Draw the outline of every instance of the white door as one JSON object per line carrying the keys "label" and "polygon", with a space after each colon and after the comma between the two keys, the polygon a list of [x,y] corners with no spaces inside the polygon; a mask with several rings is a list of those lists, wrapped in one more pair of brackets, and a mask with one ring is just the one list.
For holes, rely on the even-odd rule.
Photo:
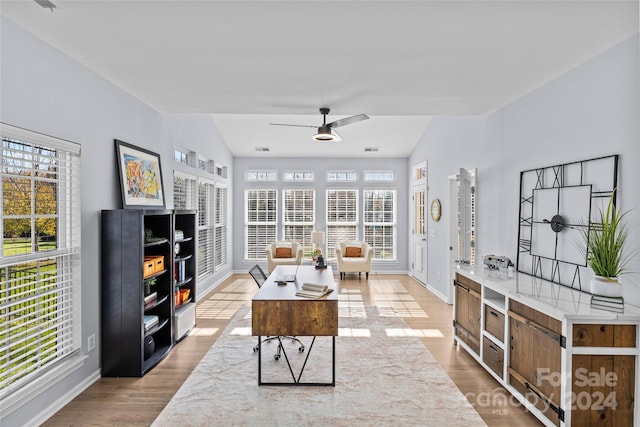
{"label": "white door", "polygon": [[426,184],[414,185],[413,192],[413,212],[414,222],[412,230],[413,234],[413,252],[412,273],[415,278],[424,284],[427,284],[427,246],[426,223]]}

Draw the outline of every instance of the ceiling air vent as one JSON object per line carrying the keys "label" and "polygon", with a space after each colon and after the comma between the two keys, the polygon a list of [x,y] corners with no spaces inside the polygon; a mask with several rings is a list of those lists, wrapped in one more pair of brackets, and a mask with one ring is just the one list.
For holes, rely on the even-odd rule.
{"label": "ceiling air vent", "polygon": [[261,147],[257,146],[259,147],[255,147],[255,151],[260,152],[269,152],[270,150],[270,148],[268,147]]}
{"label": "ceiling air vent", "polygon": [[364,151],[367,152],[377,152],[379,151],[379,147],[365,147]]}

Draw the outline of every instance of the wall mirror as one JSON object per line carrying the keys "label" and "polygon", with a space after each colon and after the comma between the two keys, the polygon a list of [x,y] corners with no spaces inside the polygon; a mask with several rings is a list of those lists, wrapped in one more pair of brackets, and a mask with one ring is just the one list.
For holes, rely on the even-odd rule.
{"label": "wall mirror", "polygon": [[476,210],[476,169],[470,169],[460,168],[459,172],[456,177],[457,191],[457,254],[456,263],[474,266],[475,260]]}

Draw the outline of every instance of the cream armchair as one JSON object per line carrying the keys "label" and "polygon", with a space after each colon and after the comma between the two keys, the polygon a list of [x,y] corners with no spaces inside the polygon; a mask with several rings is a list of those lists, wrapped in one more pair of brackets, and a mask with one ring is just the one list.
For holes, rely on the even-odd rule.
{"label": "cream armchair", "polygon": [[346,241],[337,243],[335,249],[340,276],[341,280],[345,277],[345,273],[357,272],[361,278],[361,272],[365,272],[367,281],[371,267],[372,251],[368,243],[361,241]]}
{"label": "cream armchair", "polygon": [[303,247],[296,242],[273,242],[267,246],[265,250],[267,261],[269,274],[273,271],[277,265],[300,265],[303,257]]}

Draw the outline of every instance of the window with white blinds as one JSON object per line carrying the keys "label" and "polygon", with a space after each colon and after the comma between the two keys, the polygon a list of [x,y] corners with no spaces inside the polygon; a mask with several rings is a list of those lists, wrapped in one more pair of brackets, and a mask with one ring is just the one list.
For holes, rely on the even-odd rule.
{"label": "window with white blinds", "polygon": [[344,240],[354,240],[357,238],[358,216],[358,190],[335,190],[331,189],[326,192],[327,235],[327,258],[335,258],[335,247],[336,243]]}
{"label": "window with white blinds", "polygon": [[197,207],[196,203],[197,191],[196,181],[195,177],[190,177],[174,172],[174,208],[178,210],[195,210]]}
{"label": "window with white blinds", "polygon": [[218,269],[222,266],[226,265],[228,261],[227,254],[227,187],[217,184],[215,188],[215,263],[214,267]]}
{"label": "window with white blinds", "polygon": [[364,239],[372,248],[372,259],[379,260],[396,260],[396,190],[385,189],[383,190],[364,190],[363,195]]}
{"label": "window with white blinds", "polygon": [[2,140],[2,187],[0,191],[2,198],[2,243],[0,253],[0,399],[31,382],[77,353],[81,346],[80,249],[81,214],[80,207],[80,145],[6,125],[0,124]]}
{"label": "window with white blinds", "polygon": [[257,260],[266,259],[265,248],[267,244],[276,240],[277,213],[277,190],[273,189],[255,189],[251,190],[245,190],[245,259],[250,260]]}
{"label": "window with white blinds", "polygon": [[198,278],[202,278],[213,274],[215,269],[214,259],[215,253],[215,243],[214,239],[215,235],[215,187],[214,183],[200,179],[198,182],[198,210],[197,214],[198,218],[198,249],[197,253],[198,259],[197,265],[198,267]]}
{"label": "window with white blinds", "polygon": [[311,189],[285,189],[283,192],[283,216],[284,240],[297,242],[303,246],[304,251],[304,255],[310,257],[313,247],[311,240],[311,234],[313,230],[315,222],[315,191]]}

